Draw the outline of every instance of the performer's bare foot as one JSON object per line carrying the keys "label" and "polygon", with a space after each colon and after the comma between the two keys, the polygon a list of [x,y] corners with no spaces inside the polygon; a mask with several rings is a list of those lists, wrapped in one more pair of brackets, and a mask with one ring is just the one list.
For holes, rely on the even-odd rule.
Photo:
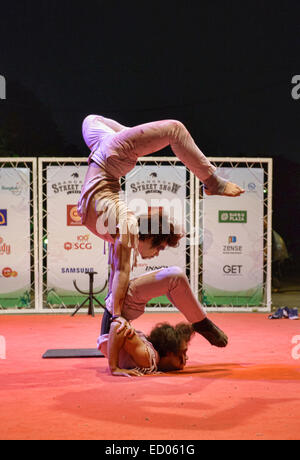
{"label": "performer's bare foot", "polygon": [[[245,190],[241,188],[237,185],[233,183],[229,182],[227,182],[223,193],[219,195],[223,196],[234,197],[235,197],[239,196],[244,193],[245,193]],[[208,190],[204,190],[207,195],[215,195],[215,194],[208,191]]]}

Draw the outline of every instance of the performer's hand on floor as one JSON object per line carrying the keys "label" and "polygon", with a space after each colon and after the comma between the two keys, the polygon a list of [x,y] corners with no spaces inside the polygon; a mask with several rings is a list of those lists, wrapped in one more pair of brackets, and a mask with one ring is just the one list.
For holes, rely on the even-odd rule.
{"label": "performer's hand on floor", "polygon": [[131,377],[135,377],[144,376],[143,372],[142,374],[138,369],[122,369],[118,368],[111,372],[113,376]]}

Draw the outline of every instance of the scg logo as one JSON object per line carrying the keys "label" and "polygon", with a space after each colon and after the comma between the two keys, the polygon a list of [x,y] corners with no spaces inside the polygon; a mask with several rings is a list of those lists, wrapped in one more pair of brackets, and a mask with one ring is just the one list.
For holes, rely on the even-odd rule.
{"label": "scg logo", "polygon": [[223,268],[223,272],[226,274],[237,275],[241,275],[242,265],[225,265]]}
{"label": "scg logo", "polygon": [[89,241],[89,235],[81,235],[77,237],[77,241],[75,243],[69,242],[64,243],[64,249],[68,251],[75,250],[90,250],[92,249],[92,245]]}

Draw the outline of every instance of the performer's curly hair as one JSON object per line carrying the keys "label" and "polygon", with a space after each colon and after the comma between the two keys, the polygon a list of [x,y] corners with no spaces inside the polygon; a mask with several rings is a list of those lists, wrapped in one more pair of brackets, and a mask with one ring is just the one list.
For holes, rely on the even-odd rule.
{"label": "performer's curly hair", "polygon": [[176,356],[179,353],[181,345],[182,339],[189,343],[192,337],[195,332],[193,329],[192,325],[185,323],[180,323],[173,327],[168,323],[164,323],[160,323],[154,327],[147,339],[151,342],[161,358],[166,356],[169,352],[173,352]]}
{"label": "performer's curly hair", "polygon": [[163,242],[167,242],[168,246],[173,247],[178,247],[180,239],[184,236],[184,233],[175,227],[174,223],[164,214],[161,208],[157,211],[152,211],[147,215],[143,215],[138,218],[139,230],[139,240],[144,241],[148,239],[152,239],[152,246],[157,247]]}

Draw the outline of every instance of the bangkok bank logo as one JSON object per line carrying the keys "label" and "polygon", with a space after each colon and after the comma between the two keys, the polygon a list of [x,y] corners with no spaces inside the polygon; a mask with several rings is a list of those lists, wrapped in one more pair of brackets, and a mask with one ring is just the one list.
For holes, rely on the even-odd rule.
{"label": "bangkok bank logo", "polygon": [[77,241],[73,242],[65,242],[64,244],[64,248],[66,251],[79,250],[92,250],[92,245],[89,241],[90,235],[80,235],[78,236],[77,237]]}
{"label": "bangkok bank logo", "polygon": [[9,267],[7,267],[2,270],[2,276],[5,278],[16,278],[18,275],[18,273]]}
{"label": "bangkok bank logo", "polygon": [[9,192],[15,196],[21,196],[24,190],[24,184],[18,182],[14,185],[7,186],[3,185],[1,187],[1,191],[8,192]]}
{"label": "bangkok bank logo", "polygon": [[5,209],[0,209],[0,226],[7,226],[7,210]]}
{"label": "bangkok bank logo", "polygon": [[80,215],[78,213],[77,206],[75,205],[67,205],[67,226],[82,226],[82,223]]}

